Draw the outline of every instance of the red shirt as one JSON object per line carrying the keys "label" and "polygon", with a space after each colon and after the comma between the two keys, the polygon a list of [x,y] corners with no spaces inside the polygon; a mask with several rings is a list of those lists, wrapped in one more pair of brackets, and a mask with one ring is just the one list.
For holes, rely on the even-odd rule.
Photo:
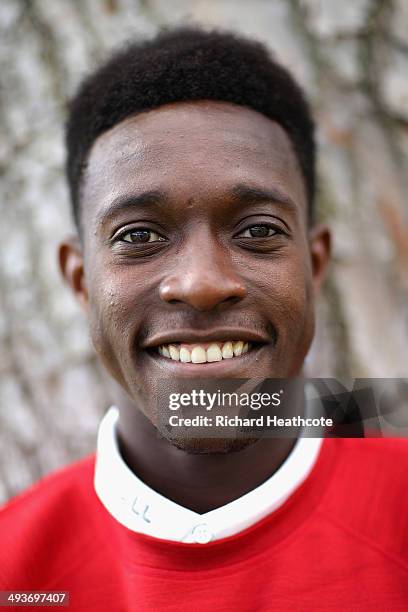
{"label": "red shirt", "polygon": [[307,479],[280,508],[261,521],[236,535],[206,544],[187,544],[161,540],[132,532],[115,521],[102,506],[93,489],[94,456],[89,457],[44,479],[6,505],[0,513],[0,590],[43,590],[70,591],[70,611],[189,611],[303,611],[408,611],[408,444],[406,440],[384,439],[326,439],[315,466]]}

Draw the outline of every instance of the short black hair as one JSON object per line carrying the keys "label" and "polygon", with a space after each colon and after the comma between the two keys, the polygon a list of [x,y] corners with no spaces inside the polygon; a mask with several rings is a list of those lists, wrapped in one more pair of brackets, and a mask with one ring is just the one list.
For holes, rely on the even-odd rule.
{"label": "short black hair", "polygon": [[288,71],[273,59],[263,44],[229,32],[214,30],[208,31],[195,27],[180,27],[159,32],[153,39],[128,43],[125,47],[115,52],[108,61],[84,80],[70,103],[66,132],[67,161],[66,168],[74,218],[79,228],[80,208],[80,184],[90,148],[97,137],[129,116],[173,102],[201,100],[217,100],[245,106],[255,110],[274,120],[282,126],[290,138],[304,178],[308,201],[310,219],[312,215],[315,186],[315,150],[314,125],[309,106],[300,87]]}

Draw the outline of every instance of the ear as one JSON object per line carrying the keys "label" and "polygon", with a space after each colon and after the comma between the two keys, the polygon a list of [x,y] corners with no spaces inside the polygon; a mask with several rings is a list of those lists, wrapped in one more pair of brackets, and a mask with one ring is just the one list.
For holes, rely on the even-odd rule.
{"label": "ear", "polygon": [[321,285],[326,273],[331,254],[331,233],[329,227],[323,224],[320,224],[313,227],[309,230],[309,245],[311,257],[312,269],[312,274],[314,290],[315,295],[318,295]]}
{"label": "ear", "polygon": [[84,311],[88,313],[89,306],[88,293],[85,280],[83,251],[78,235],[73,235],[68,237],[59,245],[58,252],[59,267],[65,281],[72,291],[75,297]]}

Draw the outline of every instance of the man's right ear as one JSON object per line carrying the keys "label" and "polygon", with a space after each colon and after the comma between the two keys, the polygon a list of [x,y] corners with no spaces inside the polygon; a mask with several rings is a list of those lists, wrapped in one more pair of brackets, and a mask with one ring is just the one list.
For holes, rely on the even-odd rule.
{"label": "man's right ear", "polygon": [[88,293],[85,280],[83,252],[78,235],[72,235],[60,243],[58,250],[58,257],[60,270],[65,281],[71,289],[75,297],[84,311],[88,314],[89,306]]}

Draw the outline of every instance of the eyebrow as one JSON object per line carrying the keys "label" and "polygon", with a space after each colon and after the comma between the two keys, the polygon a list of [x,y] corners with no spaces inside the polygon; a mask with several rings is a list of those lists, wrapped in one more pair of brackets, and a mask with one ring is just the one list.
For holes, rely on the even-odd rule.
{"label": "eyebrow", "polygon": [[234,199],[240,204],[256,203],[271,202],[271,201],[281,205],[286,208],[290,209],[293,213],[299,209],[294,200],[280,189],[276,187],[267,188],[262,188],[245,184],[238,184],[233,187],[232,192]]}
{"label": "eyebrow", "polygon": [[148,206],[158,204],[162,204],[168,201],[166,194],[162,191],[158,190],[152,190],[137,194],[117,196],[110,204],[97,215],[97,220],[100,225],[104,223],[121,212],[139,207]]}
{"label": "eyebrow", "polygon": [[[127,210],[145,206],[158,205],[162,205],[168,202],[169,198],[166,193],[160,190],[151,190],[137,194],[117,196],[110,204],[97,215],[97,220],[98,224],[103,224],[120,213]],[[274,202],[294,212],[299,209],[293,200],[279,188],[273,187],[267,189],[240,183],[233,186],[229,194],[238,205],[245,205],[249,203],[253,203]]]}

